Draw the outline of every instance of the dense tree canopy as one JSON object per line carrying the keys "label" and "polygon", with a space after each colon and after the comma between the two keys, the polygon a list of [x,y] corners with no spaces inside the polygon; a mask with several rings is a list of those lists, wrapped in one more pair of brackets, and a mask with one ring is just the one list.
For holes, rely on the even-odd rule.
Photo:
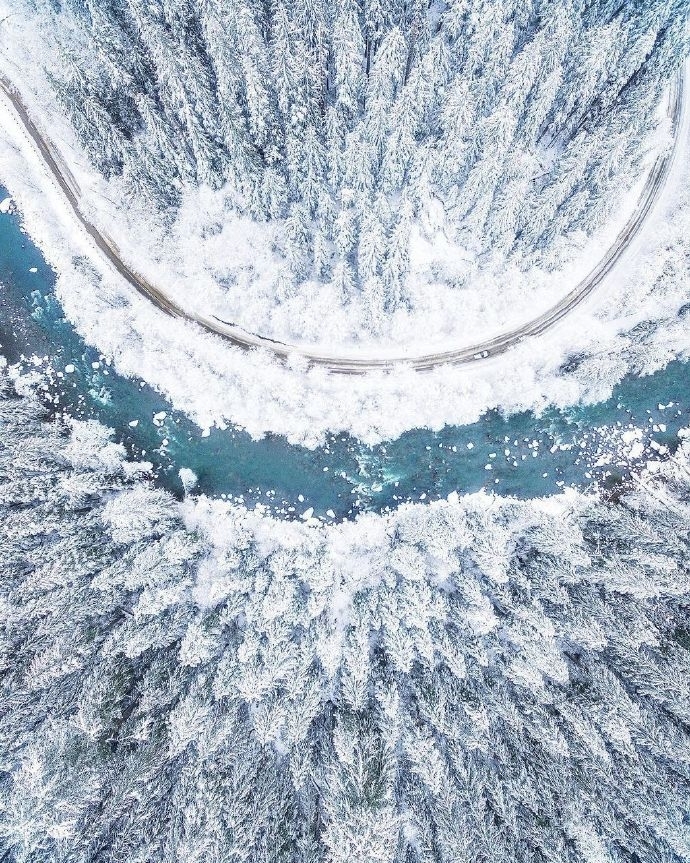
{"label": "dense tree canopy", "polygon": [[404,304],[411,224],[434,224],[440,211],[445,232],[478,254],[490,249],[523,262],[537,261],[554,237],[596,228],[619,192],[637,173],[663,89],[687,48],[686,0],[562,0],[276,0],[31,0],[39,9],[49,43],[60,45],[61,63],[47,62],[56,90],[92,160],[106,176],[123,175],[133,195],[172,205],[189,184],[227,188],[232,206],[258,219],[281,219],[293,280],[318,279],[337,282],[345,301],[356,290],[369,295],[373,315]]}
{"label": "dense tree canopy", "polygon": [[96,423],[77,424],[69,435],[41,422],[37,404],[6,389],[0,412],[0,857],[19,863],[54,861],[285,863],[438,863],[687,860],[690,853],[687,801],[690,788],[690,626],[690,477],[687,451],[612,504],[576,496],[552,506],[480,495],[325,528],[283,523],[234,507],[202,502],[182,508],[168,495],[122,473],[123,452]]}

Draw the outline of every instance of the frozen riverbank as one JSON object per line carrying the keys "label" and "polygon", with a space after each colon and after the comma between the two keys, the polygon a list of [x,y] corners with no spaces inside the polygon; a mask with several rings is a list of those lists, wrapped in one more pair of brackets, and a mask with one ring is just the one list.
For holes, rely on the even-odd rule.
{"label": "frozen riverbank", "polygon": [[238,428],[214,429],[206,436],[182,413],[140,380],[124,378],[100,353],[87,347],[65,318],[53,291],[55,276],[27,235],[21,232],[18,214],[0,213],[0,275],[3,283],[2,350],[14,361],[22,354],[42,358],[23,364],[28,371],[44,374],[54,409],[77,417],[96,419],[113,428],[135,458],[151,462],[162,483],[179,494],[183,491],[178,471],[183,467],[195,473],[198,491],[296,517],[310,511],[329,522],[366,509],[381,510],[411,500],[444,498],[450,493],[490,489],[527,498],[553,493],[572,485],[583,489],[596,482],[611,482],[676,444],[675,432],[688,421],[688,365],[676,362],[654,376],[629,378],[615,389],[613,398],[599,404],[502,416],[493,410],[470,426],[408,431],[398,439],[369,447],[346,435],[329,436],[326,445],[310,451],[291,445],[275,434],[256,441]]}
{"label": "frozen riverbank", "polygon": [[[617,863],[661,849],[670,860],[687,858],[688,672],[688,450],[640,474],[618,503],[573,492],[530,502],[481,493],[329,526],[287,522],[205,497],[180,503],[133,475],[121,449],[94,425],[66,436],[40,423],[37,403],[12,395],[3,378],[0,399],[0,572],[0,633],[1,655],[9,656],[0,702],[3,767],[2,838],[8,848],[52,859],[100,845],[105,860],[142,859],[189,863],[196,851],[274,863],[373,859],[347,850],[363,848],[387,863],[413,857],[421,839],[449,861],[471,846],[500,863],[518,860],[527,840],[532,848],[573,849],[572,863],[604,854]],[[321,826],[303,846],[317,809]]]}

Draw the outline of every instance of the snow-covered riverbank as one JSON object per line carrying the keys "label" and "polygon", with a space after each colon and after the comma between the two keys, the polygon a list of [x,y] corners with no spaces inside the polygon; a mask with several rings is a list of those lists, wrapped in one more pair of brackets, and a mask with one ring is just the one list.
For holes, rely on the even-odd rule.
{"label": "snow-covered riverbank", "polygon": [[[110,358],[121,373],[146,379],[203,428],[237,422],[256,437],[273,430],[294,442],[314,446],[329,432],[347,431],[369,443],[396,437],[409,428],[470,423],[491,406],[510,412],[605,398],[626,372],[643,373],[657,369],[673,357],[688,355],[690,317],[682,313],[689,296],[686,255],[690,218],[688,194],[688,111],[680,132],[683,146],[654,218],[640,234],[624,265],[609,278],[606,290],[542,338],[527,341],[500,358],[470,369],[438,369],[421,377],[404,368],[359,379],[333,377],[317,369],[306,371],[298,360],[286,368],[260,351],[246,354],[190,326],[161,315],[127,287],[103,262],[74,218],[7,104],[2,105],[3,138],[0,171],[24,214],[26,227],[60,274],[57,291],[67,315],[87,341]],[[56,117],[50,129],[64,148],[88,207],[115,223],[117,206],[107,202],[108,185],[87,169],[65,119]],[[128,261],[174,291],[185,281],[167,265],[148,256],[157,235],[153,227],[147,242],[141,246],[114,231]],[[193,203],[185,211],[192,236],[199,227],[198,215],[212,207],[207,199],[202,208]],[[39,114],[45,107],[35,94],[29,108]],[[514,311],[522,305],[508,293],[504,303]],[[131,212],[131,225],[136,226],[143,214]],[[339,328],[337,308],[332,318]]]}
{"label": "snow-covered riverbank", "polygon": [[[149,380],[203,427],[236,421],[255,435],[274,430],[297,442],[315,444],[328,431],[347,430],[369,442],[396,436],[409,427],[472,422],[484,409],[497,405],[508,411],[607,397],[613,384],[629,370],[651,371],[673,356],[683,355],[688,345],[688,317],[677,315],[689,295],[684,259],[689,204],[683,182],[687,164],[685,150],[676,161],[671,189],[660,203],[657,216],[640,238],[624,272],[617,276],[606,304],[590,303],[551,334],[535,344],[528,343],[479,369],[441,369],[421,377],[403,369],[361,380],[343,379],[300,368],[283,368],[261,354],[245,355],[185,324],[165,318],[121,284],[118,276],[97,270],[98,258],[62,203],[62,198],[6,108],[5,141],[0,163],[25,216],[26,226],[60,273],[58,292],[66,312],[89,342],[113,359],[120,372]],[[636,325],[643,338],[626,336]],[[687,141],[687,118],[681,133]]]}
{"label": "snow-covered riverbank", "polygon": [[[0,704],[3,763],[2,839],[7,847],[51,859],[101,844],[111,860],[160,859],[182,863],[235,848],[250,862],[393,860],[395,848],[429,847],[455,860],[462,849],[486,847],[494,860],[515,861],[528,836],[532,848],[577,848],[576,861],[607,849],[616,862],[652,847],[668,849],[668,857],[687,857],[688,579],[688,450],[648,471],[608,502],[572,492],[529,503],[482,493],[408,507],[336,526],[284,522],[222,502],[188,498],[182,505],[140,479],[101,427],[77,425],[69,435],[40,424],[36,402],[15,397],[3,376],[0,403],[0,570],[0,655],[9,657]],[[317,809],[321,825],[304,850],[301,840]]]}

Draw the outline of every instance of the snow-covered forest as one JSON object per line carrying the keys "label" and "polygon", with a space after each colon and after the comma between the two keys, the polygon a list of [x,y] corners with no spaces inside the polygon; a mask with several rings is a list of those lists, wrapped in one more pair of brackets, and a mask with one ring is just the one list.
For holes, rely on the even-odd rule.
{"label": "snow-covered forest", "polygon": [[[568,240],[596,230],[637,177],[659,115],[660,97],[688,48],[685,0],[647,0],[643,2],[511,0],[350,0],[333,4],[318,0],[144,0],[21,0],[17,6],[42,38],[41,54],[56,95],[94,165],[106,178],[120,178],[133,202],[166,209],[166,219],[195,187],[222,190],[222,206],[203,224],[201,241],[217,233],[226,246],[248,233],[251,240],[242,260],[217,279],[251,300],[258,238],[285,264],[270,291],[286,303],[304,284],[327,286],[336,302],[360,304],[361,326],[377,331],[386,317],[410,303],[410,257],[425,257],[429,278],[447,284],[459,275],[444,271],[444,257],[499,258],[519,267],[554,266],[568,254]],[[231,238],[223,234],[223,225],[235,219]]]}
{"label": "snow-covered forest", "polygon": [[[644,374],[690,354],[690,181],[685,110],[679,148],[669,148],[666,94],[690,48],[686,0],[74,0],[0,0],[1,70],[74,185],[73,211],[14,104],[0,93],[0,213],[0,350],[23,358],[12,370],[0,355],[0,863],[683,863],[690,860],[690,430],[686,366],[665,387]],[[126,265],[204,310],[274,335],[334,342],[337,331],[408,342],[415,328],[456,336],[459,316],[500,302],[501,285],[514,282],[522,311],[536,315],[534,284],[564,291],[559,266],[580,277],[575,252],[606,241],[660,151],[678,156],[631,262],[611,278],[603,309],[581,308],[562,328],[518,344],[502,358],[415,375],[409,368],[352,379],[238,350],[178,318],[166,317],[95,253],[90,224],[111,238]],[[318,458],[345,431],[355,438],[364,468],[368,442],[380,442],[380,472],[395,490],[404,476],[419,502],[341,522],[331,509],[321,519],[299,493],[291,521],[239,497],[171,496],[162,486],[170,465],[202,486],[204,459],[193,459],[199,435],[235,434],[234,424],[311,446],[315,474],[344,479],[343,499],[378,481],[379,472],[349,474]],[[432,503],[428,478],[449,467],[430,455],[433,444],[494,490],[501,456],[544,463],[543,477],[560,489],[547,454],[607,467],[605,486],[529,500],[458,490]],[[618,387],[610,410],[562,413],[578,435],[542,437],[549,413],[493,451],[471,468],[468,453],[493,444],[485,425],[427,438],[418,463],[384,443],[408,429],[474,422],[489,407],[512,413],[607,399],[623,375],[651,395],[646,400]],[[237,489],[259,484],[252,464],[266,449],[206,450],[238,477]],[[151,436],[121,438],[165,467],[132,462],[111,431],[88,417],[90,409],[131,431],[151,421]],[[627,449],[600,454],[591,443],[598,434]],[[146,382],[169,399],[152,411]],[[172,435],[180,411],[199,424]]]}
{"label": "snow-covered forest", "polygon": [[76,423],[71,430],[42,422],[42,410],[31,395],[19,396],[3,373],[0,406],[0,668],[0,856],[7,861],[181,861],[330,861],[379,863],[437,861],[683,861],[690,855],[687,803],[690,786],[690,637],[686,618],[690,591],[690,470],[688,449],[606,501],[572,494],[546,501],[520,502],[481,494],[323,528],[276,521],[218,501],[176,501],[146,482],[97,423]]}

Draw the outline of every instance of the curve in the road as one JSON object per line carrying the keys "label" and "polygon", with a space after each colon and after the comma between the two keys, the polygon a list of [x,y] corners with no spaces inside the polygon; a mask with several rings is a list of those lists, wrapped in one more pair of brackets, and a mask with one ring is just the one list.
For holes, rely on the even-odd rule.
{"label": "curve in the road", "polygon": [[261,348],[284,360],[292,356],[303,357],[310,365],[324,367],[330,372],[344,374],[363,374],[371,371],[384,370],[402,364],[420,371],[426,371],[442,365],[474,363],[501,354],[528,337],[539,335],[552,327],[579,305],[601,284],[644,223],[665,184],[677,152],[685,82],[682,71],[674,80],[669,105],[673,139],[672,145],[659,155],[650,171],[634,211],[607,252],[594,269],[554,306],[536,318],[516,328],[474,345],[418,356],[367,357],[363,355],[342,356],[323,354],[246,331],[233,323],[185,309],[163,291],[123,262],[113,240],[97,228],[82,214],[79,204],[80,191],[78,185],[55,146],[36,127],[19,93],[5,77],[0,76],[0,88],[8,98],[25,130],[35,145],[58,184],[76,218],[112,267],[135,289],[168,315],[189,321],[245,350]]}

